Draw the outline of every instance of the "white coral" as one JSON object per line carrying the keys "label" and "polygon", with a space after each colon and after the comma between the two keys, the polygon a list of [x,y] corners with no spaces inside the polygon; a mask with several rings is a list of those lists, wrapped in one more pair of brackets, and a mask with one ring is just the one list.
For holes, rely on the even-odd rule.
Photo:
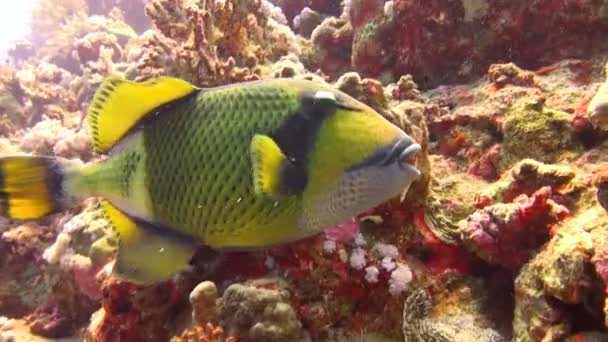
{"label": "white coral", "polygon": [[400,263],[397,263],[397,267],[391,274],[389,281],[389,293],[394,296],[398,295],[405,291],[408,287],[413,278],[413,275],[408,265]]}

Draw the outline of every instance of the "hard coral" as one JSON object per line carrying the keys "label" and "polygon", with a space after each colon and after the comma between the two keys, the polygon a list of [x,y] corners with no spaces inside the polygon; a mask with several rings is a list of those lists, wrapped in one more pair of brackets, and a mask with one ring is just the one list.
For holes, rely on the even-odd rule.
{"label": "hard coral", "polygon": [[289,297],[286,291],[276,287],[276,283],[265,283],[260,280],[249,285],[233,284],[226,289],[219,303],[219,312],[229,335],[246,338],[250,341],[292,341],[301,339],[304,333],[293,309],[288,302]]}
{"label": "hard coral", "polygon": [[243,67],[252,68],[256,65],[266,63],[290,52],[299,52],[294,36],[290,29],[270,18],[262,11],[261,2],[257,0],[237,1],[212,1],[202,4],[172,0],[156,0],[146,5],[146,11],[161,34],[154,34],[144,46],[145,52],[139,64],[142,74],[140,78],[169,74],[187,79],[198,85],[208,86],[222,84],[239,80],[258,79],[256,75]]}
{"label": "hard coral", "polygon": [[330,17],[323,20],[321,24],[314,29],[311,34],[312,49],[303,56],[303,62],[311,70],[321,69],[326,73],[332,75],[338,74],[346,69],[344,65],[349,65],[350,61],[352,41],[353,37],[352,27],[347,20]]}

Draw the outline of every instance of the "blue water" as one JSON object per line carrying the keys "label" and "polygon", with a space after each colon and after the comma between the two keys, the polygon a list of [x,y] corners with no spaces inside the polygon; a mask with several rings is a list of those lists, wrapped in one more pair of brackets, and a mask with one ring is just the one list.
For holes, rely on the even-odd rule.
{"label": "blue water", "polygon": [[0,61],[4,61],[7,57],[7,51],[13,41],[22,38],[30,33],[31,12],[37,0],[19,0],[15,1],[3,0],[3,7],[0,13]]}

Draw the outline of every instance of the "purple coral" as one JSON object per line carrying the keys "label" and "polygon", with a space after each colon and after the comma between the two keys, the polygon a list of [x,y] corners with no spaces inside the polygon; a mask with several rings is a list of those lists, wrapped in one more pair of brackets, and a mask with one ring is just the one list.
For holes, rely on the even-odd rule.
{"label": "purple coral", "polygon": [[488,206],[478,210],[467,218],[461,225],[461,237],[465,244],[484,260],[493,264],[498,264],[511,269],[519,269],[541,245],[546,242],[551,234],[551,226],[563,219],[570,213],[567,208],[551,200],[551,187],[542,187],[531,196],[523,195],[516,198],[513,203],[501,203]]}

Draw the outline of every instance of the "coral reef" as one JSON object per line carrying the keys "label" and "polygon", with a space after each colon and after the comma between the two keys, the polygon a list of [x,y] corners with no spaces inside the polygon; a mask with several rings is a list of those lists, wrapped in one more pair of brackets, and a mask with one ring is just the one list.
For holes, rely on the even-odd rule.
{"label": "coral reef", "polygon": [[[403,74],[409,73],[427,88],[444,83],[471,80],[481,74],[492,63],[504,56],[518,65],[530,68],[537,68],[565,58],[581,58],[600,49],[600,36],[608,30],[604,2],[536,0],[529,4],[524,2],[460,1],[437,1],[421,2],[402,0],[387,1],[379,0],[351,0],[345,8],[343,16],[352,28],[352,39],[350,45],[352,52],[352,66],[365,76],[395,78]],[[568,27],[564,30],[555,30],[554,27]],[[333,71],[330,65],[324,72]]]}
{"label": "coral reef", "polygon": [[423,147],[415,162],[421,174],[409,191],[319,235],[298,242],[261,251],[223,253],[201,247],[191,261],[191,267],[166,282],[142,287],[110,277],[117,240],[94,199],[71,211],[28,223],[2,220],[0,227],[0,340],[21,340],[36,335],[48,338],[74,337],[88,341],[397,341],[588,341],[608,339],[608,215],[608,91],[605,36],[608,32],[608,2],[581,0],[491,1],[483,0],[344,0],[137,0],[39,0],[31,20],[32,34],[15,42],[8,51],[9,60],[0,67],[0,154],[49,155],[89,162],[100,159],[93,151],[84,117],[95,90],[106,75],[116,74],[136,81],[163,75],[179,77],[203,88],[250,80],[291,77],[322,81],[364,102],[415,139]]}
{"label": "coral reef", "polygon": [[596,206],[592,206],[579,215],[563,222],[556,229],[557,233],[543,250],[524,267],[515,282],[515,301],[514,338],[524,340],[561,340],[583,331],[597,330],[602,331],[606,325],[603,317],[605,310],[605,294],[606,216],[602,209]]}

